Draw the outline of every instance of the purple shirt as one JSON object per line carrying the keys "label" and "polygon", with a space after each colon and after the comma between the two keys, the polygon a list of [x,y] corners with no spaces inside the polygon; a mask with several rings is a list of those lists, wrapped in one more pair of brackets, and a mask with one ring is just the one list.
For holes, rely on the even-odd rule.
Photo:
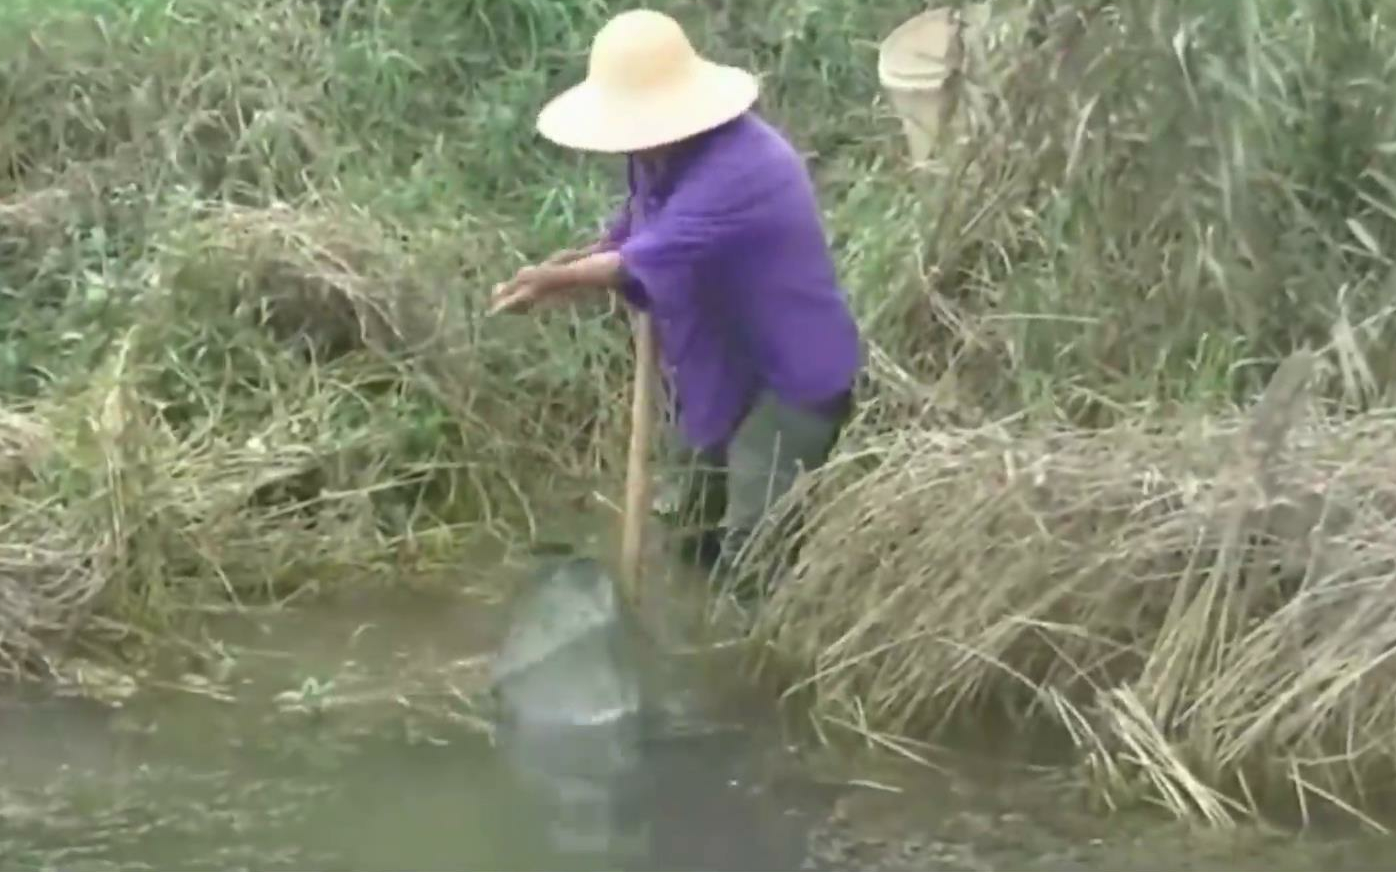
{"label": "purple shirt", "polygon": [[677,397],[681,432],[692,447],[702,449],[725,445],[761,390],[768,389],[788,405],[816,410],[850,390],[862,361],[859,334],[834,270],[812,182],[801,157],[779,132],[751,112],[691,140],[668,158],[661,177],[652,177],[643,162],[629,158],[629,197],[607,230],[606,243],[620,252],[629,280],[621,291],[632,305],[651,312],[666,380]]}

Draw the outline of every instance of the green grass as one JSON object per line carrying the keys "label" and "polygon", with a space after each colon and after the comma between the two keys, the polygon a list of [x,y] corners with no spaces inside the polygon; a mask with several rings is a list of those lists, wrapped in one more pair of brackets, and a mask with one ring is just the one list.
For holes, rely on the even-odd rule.
{"label": "green grass", "polygon": [[[487,289],[519,265],[594,235],[621,190],[618,164],[561,153],[533,134],[533,114],[551,94],[583,74],[590,35],[621,4],[587,0],[253,0],[243,1],[6,3],[0,24],[0,292],[1,516],[18,544],[0,555],[0,646],[20,669],[50,639],[159,631],[212,604],[287,596],[307,582],[450,565],[448,541],[470,526],[511,540],[536,535],[548,516],[533,506],[570,478],[613,477],[624,445],[630,365],[626,322],[613,311],[589,310],[532,320],[482,318]],[[674,0],[654,4],[679,16],[704,51],[764,75],[762,107],[811,157],[844,280],[871,346],[863,413],[846,444],[869,453],[840,466],[878,482],[890,447],[930,426],[969,425],[1017,414],[1028,425],[1111,430],[1229,407],[1254,396],[1295,348],[1317,349],[1319,394],[1328,413],[1352,414],[1387,404],[1392,386],[1392,252],[1396,250],[1396,63],[1392,14],[1363,0],[1061,4],[1032,30],[1007,30],[968,75],[954,137],[927,168],[907,166],[899,126],[877,94],[876,41],[920,2]],[[917,723],[895,698],[880,710],[891,727]],[[994,9],[1006,21],[1026,6],[1003,0]],[[1008,614],[1028,608],[1006,591]]]}

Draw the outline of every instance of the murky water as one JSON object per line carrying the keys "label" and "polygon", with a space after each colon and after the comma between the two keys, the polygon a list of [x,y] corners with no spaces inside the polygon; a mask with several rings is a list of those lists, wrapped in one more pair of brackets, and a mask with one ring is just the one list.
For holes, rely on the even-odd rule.
{"label": "murky water", "polygon": [[0,867],[7,869],[559,869],[734,869],[799,867],[810,813],[818,810],[809,792],[782,791],[785,750],[758,714],[738,702],[745,728],[645,742],[638,750],[639,766],[581,784],[588,792],[545,781],[495,748],[473,700],[484,678],[484,658],[499,633],[497,610],[469,596],[378,591],[311,604],[286,613],[220,622],[215,629],[227,655],[181,688],[134,696],[117,708],[87,699],[32,695],[5,700],[0,718]]}
{"label": "murky water", "polygon": [[[674,672],[706,720],[741,727],[646,742],[623,775],[551,783],[493,746],[484,714],[471,702],[484,677],[484,657],[502,630],[495,605],[468,591],[430,592],[368,590],[266,616],[223,620],[212,629],[225,653],[166,689],[136,694],[115,707],[89,699],[32,693],[0,699],[0,867],[6,870],[211,869],[919,869],[1396,868],[1396,853],[1386,840],[1302,841],[1271,835],[1202,836],[1148,819],[1096,817],[1067,802],[1055,782],[969,757],[956,772],[812,765],[785,746],[773,712],[720,665]],[[95,669],[83,675],[91,691],[120,698],[123,685]]]}

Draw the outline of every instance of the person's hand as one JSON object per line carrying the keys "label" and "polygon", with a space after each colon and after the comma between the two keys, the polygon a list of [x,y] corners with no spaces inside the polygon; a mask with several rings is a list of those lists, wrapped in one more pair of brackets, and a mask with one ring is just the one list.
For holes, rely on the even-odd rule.
{"label": "person's hand", "polygon": [[520,269],[511,280],[497,284],[493,289],[491,295],[491,302],[488,314],[492,315],[505,312],[523,312],[532,308],[542,300],[545,295],[545,287],[542,281],[543,267],[535,266],[527,266]]}
{"label": "person's hand", "polygon": [[602,292],[614,286],[623,267],[618,254],[586,250],[569,262],[561,264],[553,263],[521,268],[511,280],[495,286],[492,292],[489,314],[526,311],[541,306],[556,306],[577,301],[579,295],[591,290]]}
{"label": "person's hand", "polygon": [[489,314],[504,312],[521,312],[563,302],[560,298],[566,295],[548,293],[540,281],[546,268],[568,265],[584,258],[595,252],[596,245],[582,248],[572,248],[556,251],[537,266],[528,266],[520,269],[511,280],[496,285],[492,292]]}

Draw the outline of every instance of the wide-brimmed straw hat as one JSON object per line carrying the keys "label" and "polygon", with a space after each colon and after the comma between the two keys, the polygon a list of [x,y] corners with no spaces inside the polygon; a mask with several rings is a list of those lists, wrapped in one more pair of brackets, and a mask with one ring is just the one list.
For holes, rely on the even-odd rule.
{"label": "wide-brimmed straw hat", "polygon": [[633,152],[677,142],[719,126],[749,110],[758,97],[758,82],[748,71],[711,62],[698,54],[677,22],[662,13],[641,9],[618,14],[599,31],[592,44],[587,79],[550,101],[538,115],[538,132],[557,144],[573,149],[612,153]]}

